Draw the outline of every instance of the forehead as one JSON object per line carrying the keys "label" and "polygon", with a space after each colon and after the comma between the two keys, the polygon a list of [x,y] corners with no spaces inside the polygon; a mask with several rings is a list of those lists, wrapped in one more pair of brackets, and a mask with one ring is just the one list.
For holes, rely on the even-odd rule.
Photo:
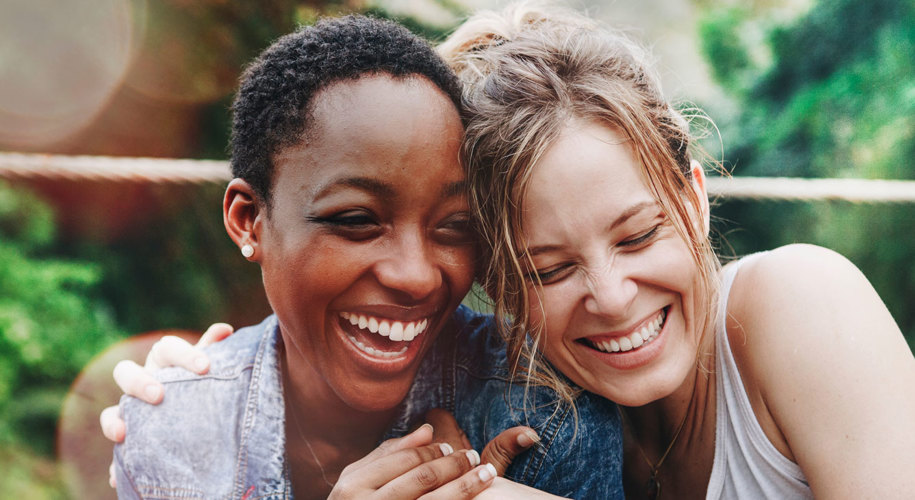
{"label": "forehead", "polygon": [[526,213],[531,212],[542,213],[559,210],[579,210],[583,207],[599,207],[602,211],[641,202],[654,200],[641,165],[632,152],[630,143],[623,134],[600,122],[572,120],[566,126],[552,145],[548,148],[533,169],[524,204]]}
{"label": "forehead", "polygon": [[424,77],[395,78],[381,73],[352,80],[344,80],[330,85],[315,95],[310,116],[311,126],[303,141],[280,152],[276,157],[277,180],[294,176],[300,179],[303,189],[317,191],[336,178],[347,176],[369,177],[408,187],[421,183],[438,182],[455,182],[464,178],[458,159],[458,151],[463,130],[457,111],[448,97]]}
{"label": "forehead", "polygon": [[449,98],[429,80],[421,76],[395,77],[382,73],[336,82],[319,91],[312,99],[310,116],[312,132],[310,142],[315,145],[320,142],[338,143],[358,139],[382,139],[402,143],[408,138],[435,142],[448,138],[453,139],[454,131],[452,125],[460,123],[457,111]]}

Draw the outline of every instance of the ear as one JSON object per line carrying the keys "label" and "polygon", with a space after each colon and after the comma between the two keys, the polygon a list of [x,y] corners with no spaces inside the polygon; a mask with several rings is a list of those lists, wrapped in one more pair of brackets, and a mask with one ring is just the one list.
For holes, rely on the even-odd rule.
{"label": "ear", "polygon": [[692,159],[690,164],[692,179],[691,183],[700,205],[699,207],[703,221],[705,234],[708,235],[710,230],[710,206],[706,186],[706,181],[703,168],[699,162]]}
{"label": "ear", "polygon": [[264,208],[258,200],[252,187],[244,180],[236,178],[229,183],[224,198],[223,206],[224,224],[228,234],[233,241],[240,249],[245,245],[250,245],[254,251],[252,256],[246,257],[249,261],[260,262],[261,254],[259,247],[261,232],[263,226],[265,214]]}

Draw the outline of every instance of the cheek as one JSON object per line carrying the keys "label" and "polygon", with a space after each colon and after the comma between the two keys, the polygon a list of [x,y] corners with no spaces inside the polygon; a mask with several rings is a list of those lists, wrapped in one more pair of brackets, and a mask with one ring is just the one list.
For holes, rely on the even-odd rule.
{"label": "cheek", "polygon": [[477,255],[475,247],[471,245],[460,247],[453,247],[441,250],[438,255],[437,260],[440,264],[441,268],[452,288],[452,292],[463,297],[470,289],[474,280]]}
{"label": "cheek", "polygon": [[572,315],[572,309],[574,305],[569,302],[567,293],[563,293],[560,286],[552,285],[538,291],[534,285],[529,285],[528,289],[530,300],[529,306],[530,314],[530,323],[532,327],[538,328],[543,336],[543,350],[548,357],[557,345],[561,344],[563,336],[570,326],[569,322]]}
{"label": "cheek", "polygon": [[370,264],[373,253],[367,249],[343,244],[336,244],[332,241],[305,238],[295,239],[286,237],[284,245],[266,249],[262,263],[264,285],[275,308],[280,303],[288,304],[287,309],[311,309],[332,299],[353,284]]}

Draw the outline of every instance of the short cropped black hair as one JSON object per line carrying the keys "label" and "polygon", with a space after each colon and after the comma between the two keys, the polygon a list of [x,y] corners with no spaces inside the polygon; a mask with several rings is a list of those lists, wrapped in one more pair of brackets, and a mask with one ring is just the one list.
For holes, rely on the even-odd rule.
{"label": "short cropped black hair", "polygon": [[376,73],[386,73],[395,77],[423,76],[443,91],[460,111],[461,90],[459,82],[453,72],[428,43],[394,22],[357,15],[350,15],[341,18],[325,19],[280,38],[256,58],[243,74],[233,108],[231,169],[234,177],[243,179],[251,185],[257,196],[269,207],[273,173],[272,156],[284,148],[301,141],[311,125],[310,116],[313,95],[334,82]]}

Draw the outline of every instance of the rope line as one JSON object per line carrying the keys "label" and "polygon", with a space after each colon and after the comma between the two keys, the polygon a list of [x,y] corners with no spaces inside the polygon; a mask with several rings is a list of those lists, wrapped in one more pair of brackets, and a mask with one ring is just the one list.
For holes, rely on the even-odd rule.
{"label": "rope line", "polygon": [[44,154],[0,153],[0,178],[15,179],[45,179],[52,180],[160,183],[220,183],[228,181],[232,178],[227,161],[144,158],[95,156],[73,156]]}
{"label": "rope line", "polygon": [[[0,152],[0,178],[15,179],[45,179],[49,180],[166,183],[226,183],[232,178],[227,161],[96,156],[78,156]],[[915,181],[893,180],[781,178],[777,177],[708,177],[707,185],[709,196],[730,199],[801,201],[827,200],[860,203],[915,203]]]}

